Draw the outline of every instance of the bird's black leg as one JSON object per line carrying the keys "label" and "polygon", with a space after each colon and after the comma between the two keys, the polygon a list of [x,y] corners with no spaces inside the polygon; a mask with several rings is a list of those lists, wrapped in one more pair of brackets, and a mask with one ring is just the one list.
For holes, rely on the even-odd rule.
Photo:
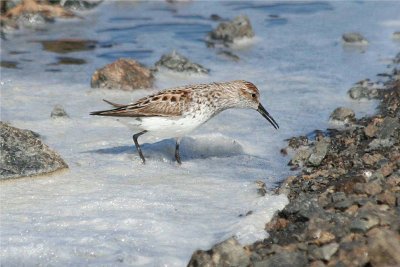
{"label": "bird's black leg", "polygon": [[137,140],[139,136],[140,136],[147,132],[147,130],[145,130],[143,131],[133,135],[133,140],[135,144],[135,145],[140,157],[141,157],[143,164],[145,164],[145,159],[142,153],[141,147],[140,146]]}
{"label": "bird's black leg", "polygon": [[180,164],[182,164],[179,151],[180,139],[181,138],[177,138],[176,141],[175,157],[177,162]]}

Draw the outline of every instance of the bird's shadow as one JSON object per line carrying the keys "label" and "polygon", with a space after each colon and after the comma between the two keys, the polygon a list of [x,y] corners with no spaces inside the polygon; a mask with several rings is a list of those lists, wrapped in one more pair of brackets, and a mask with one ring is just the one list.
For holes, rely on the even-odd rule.
{"label": "bird's shadow", "polygon": [[[202,137],[193,138],[189,137],[183,138],[180,144],[180,155],[186,159],[202,159],[212,157],[218,157],[222,158],[235,156],[244,154],[242,145],[235,140],[220,136],[215,136],[210,138]],[[167,139],[154,143],[147,143],[140,145],[145,156],[145,157],[158,158],[173,158],[175,151],[175,139]],[[87,153],[110,154],[122,154],[124,153],[133,154],[137,153],[136,147],[132,141],[132,145],[128,145],[105,148],[87,151]]]}

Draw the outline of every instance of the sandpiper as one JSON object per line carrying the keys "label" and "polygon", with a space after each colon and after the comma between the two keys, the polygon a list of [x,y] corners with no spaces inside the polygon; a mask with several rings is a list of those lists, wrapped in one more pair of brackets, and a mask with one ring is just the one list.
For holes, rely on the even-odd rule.
{"label": "sandpiper", "polygon": [[155,136],[163,138],[176,138],[175,157],[177,162],[181,164],[179,148],[181,138],[222,111],[231,108],[247,108],[256,110],[265,118],[270,122],[275,129],[279,128],[277,123],[261,104],[259,98],[259,92],[257,88],[252,82],[241,80],[227,82],[190,85],[168,89],[146,97],[142,98],[135,102],[127,105],[118,104],[105,100],[104,101],[116,108],[102,111],[91,112],[90,115],[111,116],[120,117],[121,120],[136,129],[141,131],[133,135],[133,140],[142,162],[145,163],[145,159],[138,141],[138,137],[146,133],[150,133]]}

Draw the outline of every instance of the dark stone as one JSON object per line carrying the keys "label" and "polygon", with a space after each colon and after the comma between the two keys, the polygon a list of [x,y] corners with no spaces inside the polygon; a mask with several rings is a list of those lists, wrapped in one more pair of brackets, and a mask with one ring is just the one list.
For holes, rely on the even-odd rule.
{"label": "dark stone", "polygon": [[218,25],[216,29],[209,33],[209,37],[213,40],[221,41],[225,43],[232,43],[236,39],[240,39],[245,37],[250,38],[254,36],[254,33],[250,22],[247,16],[242,15],[235,18],[231,21],[226,22],[222,22]]}
{"label": "dark stone", "polygon": [[53,151],[39,139],[37,134],[28,130],[22,130],[11,126],[0,121],[0,144],[1,150],[0,161],[1,165],[0,174],[0,179],[6,179],[24,177],[50,173],[61,169],[68,168],[68,166],[60,156]]}
{"label": "dark stone", "polygon": [[326,213],[323,208],[319,206],[317,198],[310,198],[305,194],[300,194],[297,198],[292,200],[280,213],[285,217],[295,216],[299,221],[306,221],[315,216],[320,217],[326,216]]}
{"label": "dark stone", "polygon": [[131,59],[124,59],[122,58],[100,69],[96,70],[92,76],[91,83],[91,88],[105,88],[110,89],[114,88],[124,90],[132,90],[137,89],[148,88],[152,87],[154,79],[153,75],[150,70],[146,68],[136,61]]}
{"label": "dark stone", "polygon": [[58,57],[58,62],[55,64],[68,65],[79,65],[86,64],[86,61],[84,59],[69,57]]}
{"label": "dark stone", "polygon": [[8,68],[15,69],[17,68],[18,62],[14,61],[8,61],[0,60],[0,67],[4,68]]}
{"label": "dark stone", "polygon": [[368,44],[368,42],[360,33],[354,32],[350,32],[348,33],[344,33],[342,36],[342,38],[345,43],[352,44]]}
{"label": "dark stone", "polygon": [[192,63],[189,59],[180,54],[175,51],[171,53],[163,55],[159,61],[155,63],[155,65],[158,70],[161,66],[162,67],[178,72],[203,73],[205,73],[205,74],[209,73],[209,70],[200,65],[196,63]]}
{"label": "dark stone", "polygon": [[97,41],[92,40],[74,39],[60,39],[56,40],[47,40],[39,41],[42,45],[44,50],[47,51],[63,54],[68,53],[75,52],[92,50],[96,48]]}
{"label": "dark stone", "polygon": [[61,105],[55,105],[51,113],[51,117],[54,118],[58,118],[62,117],[67,118],[69,117],[65,110],[64,109]]}

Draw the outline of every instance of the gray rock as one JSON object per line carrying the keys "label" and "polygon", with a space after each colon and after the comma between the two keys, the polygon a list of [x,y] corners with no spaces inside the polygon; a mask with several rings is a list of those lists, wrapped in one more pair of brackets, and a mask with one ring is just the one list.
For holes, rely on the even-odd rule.
{"label": "gray rock", "polygon": [[250,38],[254,36],[254,33],[250,22],[248,17],[243,15],[239,15],[231,21],[226,22],[222,22],[218,25],[216,29],[209,33],[209,37],[213,40],[217,40],[226,43],[232,43],[236,39],[240,39],[246,37]]}
{"label": "gray rock", "polygon": [[350,226],[350,230],[354,232],[357,232],[362,233],[366,232],[373,227],[378,225],[379,223],[379,218],[376,214],[368,212],[361,212],[353,221]]}
{"label": "gray rock", "polygon": [[45,18],[42,14],[38,13],[22,13],[16,20],[18,25],[22,27],[36,29],[44,28],[46,24],[49,20]]}
{"label": "gray rock", "polygon": [[[84,10],[91,9],[95,7],[100,4],[103,0],[61,0],[59,1],[58,1],[62,6],[71,10]],[[51,0],[54,1],[56,0]]]}
{"label": "gray rock", "polygon": [[374,150],[382,148],[385,148],[393,146],[395,142],[394,141],[392,138],[388,138],[384,139],[374,139],[370,142],[368,146],[369,150]]}
{"label": "gray rock", "polygon": [[383,122],[377,133],[377,137],[380,139],[385,139],[389,138],[393,136],[394,131],[400,128],[400,124],[399,119],[400,118],[386,117]]}
{"label": "gray rock", "polygon": [[333,120],[340,121],[346,123],[354,122],[355,120],[355,115],[354,111],[348,108],[343,107],[339,107],[335,109],[330,116],[330,119]]}
{"label": "gray rock", "polygon": [[188,267],[207,266],[213,267],[214,266],[248,266],[250,263],[250,255],[248,255],[242,246],[238,242],[235,238],[230,238],[212,247],[212,249],[208,251],[204,251],[200,250],[194,252],[188,265]]}
{"label": "gray rock", "polygon": [[344,33],[342,36],[343,41],[348,44],[360,44],[364,45],[369,43],[368,42],[360,33],[354,32],[350,32],[348,33]]}
{"label": "gray rock", "polygon": [[58,105],[55,105],[51,113],[51,117],[54,118],[58,118],[62,117],[66,118],[70,117],[68,115],[62,106],[57,104]]}
{"label": "gray rock", "polygon": [[254,267],[288,267],[295,266],[300,267],[309,265],[308,264],[307,257],[306,257],[304,252],[280,252],[282,253],[277,253],[270,256],[265,260],[257,262],[254,262]]}
{"label": "gray rock", "polygon": [[289,163],[289,165],[294,165],[303,166],[304,162],[310,157],[311,153],[311,149],[307,147],[308,148],[302,148],[298,149],[298,150]]}
{"label": "gray rock", "polygon": [[319,205],[317,198],[310,198],[304,194],[302,192],[297,198],[292,200],[281,212],[283,215],[288,216],[294,215],[296,216],[301,220],[308,220],[312,218],[313,217],[317,217],[321,218],[327,215],[326,214],[325,210]]}
{"label": "gray rock", "polygon": [[1,150],[0,161],[0,179],[6,179],[24,177],[49,173],[66,168],[68,168],[68,166],[60,156],[52,150],[39,139],[37,134],[28,130],[22,130],[11,126],[0,121],[0,146]]}
{"label": "gray rock", "polygon": [[126,59],[122,58],[100,69],[96,70],[92,76],[91,83],[91,88],[102,88],[113,89],[113,88],[125,90],[132,90],[152,87],[154,80],[152,72],[136,61],[131,59]]}
{"label": "gray rock", "polygon": [[317,142],[309,158],[308,159],[308,163],[309,163],[314,166],[319,166],[322,161],[325,157],[328,151],[330,143],[325,139],[320,140],[322,141]]}
{"label": "gray rock", "polygon": [[393,33],[393,39],[398,40],[400,40],[400,31],[397,31]]}
{"label": "gray rock", "polygon": [[314,259],[329,261],[331,258],[337,251],[340,245],[334,242],[329,244],[328,244],[321,247],[312,246],[312,248],[310,251],[310,256]]}
{"label": "gray rock", "polygon": [[359,81],[356,85],[349,89],[348,93],[350,97],[351,98],[356,100],[365,99],[372,99],[377,98],[379,94],[377,85],[372,83],[368,80]]}
{"label": "gray rock", "polygon": [[175,51],[171,53],[163,55],[159,61],[155,64],[158,70],[161,66],[162,67],[178,72],[204,73],[206,74],[209,73],[209,70],[200,65],[196,63],[192,63],[189,59],[180,54]]}

